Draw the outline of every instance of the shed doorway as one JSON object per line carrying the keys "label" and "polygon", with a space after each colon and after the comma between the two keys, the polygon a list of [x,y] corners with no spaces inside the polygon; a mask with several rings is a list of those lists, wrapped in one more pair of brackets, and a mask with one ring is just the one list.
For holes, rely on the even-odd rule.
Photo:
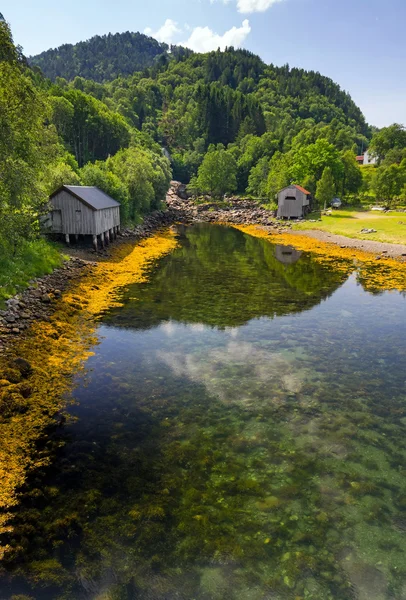
{"label": "shed doorway", "polygon": [[53,210],[51,214],[52,214],[52,230],[55,232],[62,232],[62,217],[61,210]]}

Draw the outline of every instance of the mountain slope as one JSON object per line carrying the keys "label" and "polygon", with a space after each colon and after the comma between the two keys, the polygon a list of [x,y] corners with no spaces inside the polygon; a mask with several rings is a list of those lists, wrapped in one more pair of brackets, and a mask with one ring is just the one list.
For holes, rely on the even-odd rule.
{"label": "mountain slope", "polygon": [[50,49],[28,59],[31,65],[39,67],[45,76],[53,80],[57,77],[62,77],[70,81],[78,76],[100,82],[112,80],[120,76],[126,76],[151,66],[159,56],[167,54],[168,46],[140,33],[125,32],[100,36],[95,36],[88,40],[74,44],[65,44],[55,49]]}

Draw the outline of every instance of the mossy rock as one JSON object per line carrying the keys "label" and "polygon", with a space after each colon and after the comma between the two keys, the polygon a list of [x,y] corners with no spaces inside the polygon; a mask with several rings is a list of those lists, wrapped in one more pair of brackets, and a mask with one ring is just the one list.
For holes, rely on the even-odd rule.
{"label": "mossy rock", "polygon": [[14,388],[15,392],[20,394],[23,398],[27,399],[28,398],[32,395],[33,390],[31,385],[27,382],[23,382],[19,384],[17,384]]}
{"label": "mossy rock", "polygon": [[22,395],[17,392],[8,390],[0,396],[0,415],[6,418],[8,418],[15,414],[22,414],[26,412],[28,407],[26,399]]}
{"label": "mossy rock", "polygon": [[14,368],[7,368],[3,370],[2,379],[4,379],[14,384],[20,383],[22,381],[22,377],[21,373],[18,369]]}
{"label": "mossy rock", "polygon": [[33,369],[32,366],[29,361],[21,357],[17,357],[13,362],[13,364],[14,368],[18,370],[24,378],[25,378],[29,377],[32,373]]}

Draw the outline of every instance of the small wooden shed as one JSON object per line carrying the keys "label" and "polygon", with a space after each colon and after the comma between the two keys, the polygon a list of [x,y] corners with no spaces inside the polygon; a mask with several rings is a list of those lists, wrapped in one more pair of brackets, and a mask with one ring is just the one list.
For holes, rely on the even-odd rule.
{"label": "small wooden shed", "polygon": [[299,185],[291,185],[281,190],[278,194],[278,206],[277,217],[282,218],[290,218],[292,217],[297,218],[304,217],[310,209],[311,199],[311,193]]}
{"label": "small wooden shed", "polygon": [[93,245],[97,250],[98,236],[102,247],[116,237],[120,227],[120,203],[115,200],[98,188],[93,186],[79,186],[63,185],[50,196],[51,210],[46,224],[50,232],[64,235],[68,245],[72,234],[77,239],[79,235],[91,235],[93,239]]}

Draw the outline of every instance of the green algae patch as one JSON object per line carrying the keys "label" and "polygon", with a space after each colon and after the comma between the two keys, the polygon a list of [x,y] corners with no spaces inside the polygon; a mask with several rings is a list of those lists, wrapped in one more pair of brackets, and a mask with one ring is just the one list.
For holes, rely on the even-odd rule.
{"label": "green algae patch", "polygon": [[358,280],[367,291],[376,292],[391,290],[406,291],[406,264],[396,259],[384,258],[377,262],[376,255],[354,248],[342,248],[335,244],[321,241],[305,235],[294,235],[289,233],[275,234],[270,234],[259,226],[232,226],[253,237],[264,238],[273,244],[282,244],[306,252],[311,252],[314,260],[339,272],[350,274],[355,268]]}
{"label": "green algae patch", "polygon": [[[98,341],[96,323],[99,314],[117,303],[116,297],[119,287],[146,280],[145,270],[154,261],[177,246],[173,235],[169,232],[155,235],[132,248],[128,245],[120,247],[109,262],[99,264],[56,303],[55,310],[49,321],[34,323],[26,336],[13,347],[11,355],[0,364],[1,379],[0,392],[0,561],[13,546],[11,522],[28,477],[34,472],[49,465],[53,448],[48,436],[57,425],[56,415],[66,408],[72,383],[72,377],[82,370],[86,361],[93,353],[91,349]],[[25,387],[21,385],[22,376],[19,370],[12,367],[13,356],[21,356],[30,363],[33,372],[24,381]]]}

